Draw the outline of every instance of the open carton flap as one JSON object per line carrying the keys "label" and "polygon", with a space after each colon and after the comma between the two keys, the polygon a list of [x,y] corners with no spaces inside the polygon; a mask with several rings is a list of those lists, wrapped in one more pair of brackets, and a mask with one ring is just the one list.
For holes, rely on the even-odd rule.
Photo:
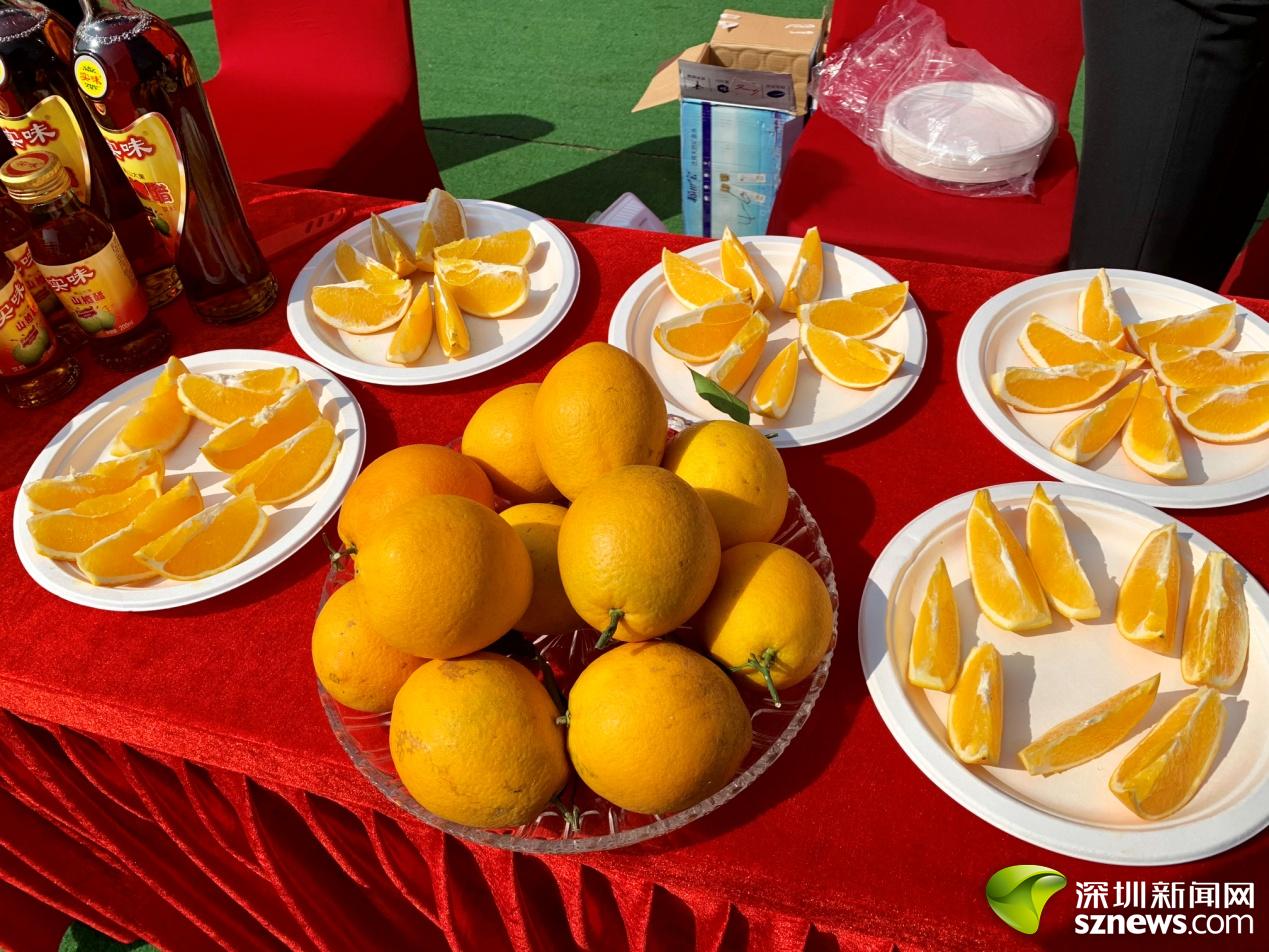
{"label": "open carton flap", "polygon": [[687,49],[677,56],[671,58],[660,65],[641,97],[631,111],[635,112],[656,106],[677,101],[679,97],[680,81],[678,63],[682,61],[693,63],[701,63],[706,61],[709,51],[709,43],[702,43]]}

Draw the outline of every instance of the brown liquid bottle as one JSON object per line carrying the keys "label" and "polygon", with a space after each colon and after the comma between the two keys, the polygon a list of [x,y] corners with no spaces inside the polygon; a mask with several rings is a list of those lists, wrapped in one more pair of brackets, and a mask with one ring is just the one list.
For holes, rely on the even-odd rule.
{"label": "brown liquid bottle", "polygon": [[0,387],[8,398],[19,407],[30,408],[42,406],[65,395],[75,387],[81,374],[79,365],[53,331],[8,258],[0,255]]}
{"label": "brown liquid bottle", "polygon": [[56,154],[70,176],[77,197],[111,223],[144,286],[151,306],[158,307],[174,299],[181,291],[171,248],[152,227],[150,218],[96,126],[91,111],[78,92],[71,75],[73,29],[63,17],[37,2],[9,0],[9,5],[0,7],[0,130],[17,154],[36,148]]}
{"label": "brown liquid bottle", "polygon": [[74,76],[116,158],[146,206],[153,212],[156,226],[176,248],[176,266],[193,308],[210,323],[233,323],[251,319],[267,311],[277,297],[278,286],[246,224],[239,198],[215,129],[192,55],[179,34],[163,20],[125,0],[80,0],[85,17],[76,31],[74,43]]}
{"label": "brown liquid bottle", "polygon": [[111,226],[78,199],[59,160],[54,154],[33,149],[6,161],[0,168],[0,178],[12,198],[24,207],[31,225],[29,250],[50,288],[89,337],[91,350],[100,363],[112,369],[135,371],[155,365],[170,353],[170,332],[150,311],[146,297]]}
{"label": "brown liquid bottle", "polygon": [[29,223],[18,205],[4,192],[0,190],[0,250],[22,279],[23,283],[63,344],[73,351],[85,343],[86,338],[79,326],[64,309],[39,270],[31,254],[29,244]]}

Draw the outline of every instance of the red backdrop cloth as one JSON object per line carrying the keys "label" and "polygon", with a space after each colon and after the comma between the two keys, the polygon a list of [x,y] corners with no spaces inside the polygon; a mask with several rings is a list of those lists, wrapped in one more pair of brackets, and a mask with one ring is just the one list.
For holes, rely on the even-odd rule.
{"label": "red backdrop cloth", "polygon": [[[977,306],[1021,275],[900,260],[881,261],[900,279],[909,280],[930,332],[927,363],[916,387],[896,410],[863,431],[825,445],[783,451],[790,477],[821,524],[834,559],[842,599],[839,645],[820,704],[787,753],[747,791],[706,819],[637,849],[567,858],[526,857],[469,845],[429,828],[393,807],[362,778],[335,741],[318,701],[308,640],[327,560],[317,539],[269,574],[229,594],[181,609],[128,617],[57,601],[35,586],[16,561],[8,516],[0,520],[0,572],[6,580],[0,658],[0,881],[111,933],[140,935],[169,948],[434,948],[448,942],[461,948],[757,949],[1020,948],[1059,944],[1073,933],[1074,886],[1054,896],[1035,940],[1013,932],[987,909],[982,888],[993,871],[1014,863],[1049,864],[1075,880],[1261,880],[1269,866],[1269,837],[1263,836],[1213,859],[1168,869],[1119,869],[1054,855],[994,829],[938,790],[902,753],[870,703],[857,657],[855,619],[863,582],[877,554],[901,526],[942,499],[983,485],[1042,477],[988,434],[960,395],[953,363],[959,334]],[[370,459],[398,443],[453,440],[480,401],[509,383],[540,379],[555,360],[585,341],[604,338],[614,303],[633,280],[658,262],[661,247],[686,248],[693,239],[561,222],[579,252],[582,289],[560,329],[527,354],[477,378],[412,390],[349,383],[366,413]],[[31,457],[77,411],[124,378],[83,356],[85,379],[69,399],[38,412],[3,411],[0,512],[11,511]],[[298,354],[285,325],[284,305],[243,328],[213,328],[199,322],[182,301],[164,310],[179,355],[223,347],[265,347]],[[1263,502],[1180,515],[1264,579],[1269,577],[1269,507]],[[327,193],[250,188],[243,192],[258,236],[339,204],[361,218],[387,202]],[[320,243],[319,237],[272,262],[285,288]],[[1244,301],[1255,312],[1269,315],[1269,301]]]}

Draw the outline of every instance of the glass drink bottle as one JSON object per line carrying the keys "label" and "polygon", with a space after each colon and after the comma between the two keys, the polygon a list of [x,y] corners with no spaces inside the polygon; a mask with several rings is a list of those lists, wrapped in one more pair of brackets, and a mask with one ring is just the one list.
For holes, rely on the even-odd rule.
{"label": "glass drink bottle", "polygon": [[13,265],[6,257],[0,256],[0,387],[11,401],[20,407],[29,408],[41,406],[59,398],[74,388],[80,377],[80,367],[53,332]]}

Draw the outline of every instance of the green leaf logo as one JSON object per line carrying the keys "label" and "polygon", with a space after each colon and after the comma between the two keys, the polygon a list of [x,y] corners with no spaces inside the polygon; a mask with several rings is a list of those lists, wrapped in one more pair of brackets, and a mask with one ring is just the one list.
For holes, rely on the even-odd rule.
{"label": "green leaf logo", "polygon": [[1068,884],[1064,875],[1050,868],[1036,865],[1016,865],[1002,868],[988,880],[986,887],[987,902],[995,913],[1006,923],[1019,932],[1030,935],[1038,930],[1042,910],[1049,899]]}

